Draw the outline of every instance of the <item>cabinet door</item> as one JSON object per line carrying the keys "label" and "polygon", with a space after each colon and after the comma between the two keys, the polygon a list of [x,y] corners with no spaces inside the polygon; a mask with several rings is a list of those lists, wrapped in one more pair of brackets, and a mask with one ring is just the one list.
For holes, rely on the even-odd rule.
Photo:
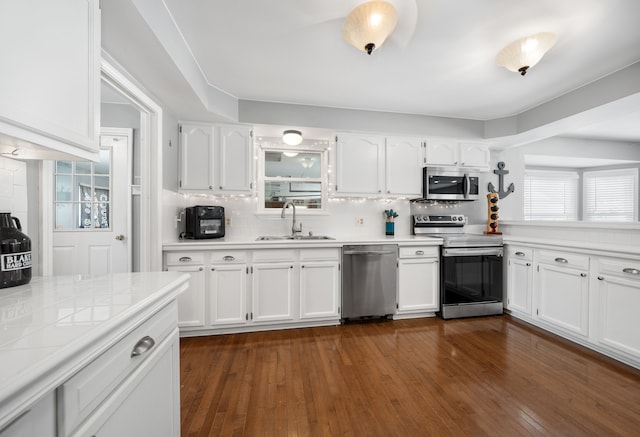
{"label": "cabinet door", "polygon": [[179,188],[184,191],[211,191],[214,187],[214,127],[210,125],[186,124],[180,125],[180,179]]}
{"label": "cabinet door", "polygon": [[100,118],[100,9],[98,0],[24,0],[0,2],[0,50],[3,66],[0,70],[0,132],[86,159],[97,159]]}
{"label": "cabinet door", "polygon": [[252,312],[251,317],[254,322],[266,322],[292,319],[293,277],[294,267],[292,263],[259,263],[252,266]]}
{"label": "cabinet door", "polygon": [[640,358],[640,318],[638,314],[640,307],[640,280],[606,275],[598,275],[597,302],[598,310],[598,327],[597,332],[598,342],[618,351],[631,355],[636,358]]}
{"label": "cabinet door", "polygon": [[215,265],[211,267],[209,285],[210,289],[209,300],[209,324],[214,325],[245,324],[248,319],[246,300],[247,292],[246,284],[247,272],[247,264],[228,264],[226,265]]}
{"label": "cabinet door", "polygon": [[508,266],[507,275],[508,279],[507,286],[507,308],[512,311],[516,311],[527,315],[531,315],[532,299],[532,291],[533,269],[531,261],[518,259],[517,258],[508,260]]}
{"label": "cabinet door", "polygon": [[107,398],[79,429],[76,435],[86,436],[91,435],[98,437],[121,436],[167,436],[180,437],[179,376],[179,340],[178,331],[174,330],[170,336],[152,349],[153,355],[148,357],[113,393],[111,397]]}
{"label": "cabinet door", "polygon": [[381,195],[384,187],[384,151],[385,141],[384,137],[372,136],[361,136],[342,134],[338,136],[336,171],[337,192],[345,194],[362,195]]}
{"label": "cabinet door", "polygon": [[234,193],[238,194],[245,193],[251,193],[253,176],[252,171],[253,165],[251,128],[239,126],[237,127],[220,127],[218,147],[219,156],[217,168],[218,172],[217,190],[221,193]]}
{"label": "cabinet door", "polygon": [[54,395],[54,391],[51,391],[40,400],[25,413],[0,430],[0,437],[24,437],[28,436],[47,437],[54,437],[57,435],[56,430],[56,407]]}
{"label": "cabinet door", "polygon": [[458,154],[458,144],[453,141],[437,141],[434,140],[426,142],[426,166],[435,165],[454,166],[458,164],[459,159]]}
{"label": "cabinet door", "polygon": [[399,261],[398,278],[398,312],[438,311],[439,305],[439,265],[438,260],[434,258],[428,259],[402,259]]}
{"label": "cabinet door", "polygon": [[339,307],[340,285],[339,262],[306,262],[301,265],[300,272],[300,319],[320,319],[331,318],[338,319],[340,314]]}
{"label": "cabinet door", "polygon": [[488,169],[489,165],[490,152],[489,151],[488,145],[480,143],[461,143],[459,147],[459,165],[463,167],[471,167]]}
{"label": "cabinet door", "polygon": [[188,288],[178,296],[178,318],[180,327],[195,327],[204,326],[205,314],[205,283],[204,268],[201,264],[200,266],[171,266],[167,267],[167,271],[176,271],[189,273],[190,277],[188,284]]}
{"label": "cabinet door", "polygon": [[583,336],[588,336],[588,281],[587,274],[577,269],[539,263],[536,285],[537,303],[537,318],[554,325],[566,331]]}
{"label": "cabinet door", "polygon": [[421,160],[422,150],[421,143],[419,140],[408,138],[386,138],[386,172],[385,176],[386,186],[386,194],[418,197],[421,195],[422,179],[422,164]]}

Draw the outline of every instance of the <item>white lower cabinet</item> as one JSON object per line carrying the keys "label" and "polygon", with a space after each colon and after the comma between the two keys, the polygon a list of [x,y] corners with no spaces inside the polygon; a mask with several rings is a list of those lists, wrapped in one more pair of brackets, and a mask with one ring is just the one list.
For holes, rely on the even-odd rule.
{"label": "white lower cabinet", "polygon": [[525,315],[531,316],[532,312],[533,278],[533,253],[532,249],[520,247],[507,247],[507,290],[506,308],[513,312],[518,312]]}
{"label": "white lower cabinet", "polygon": [[293,305],[293,278],[294,262],[254,263],[251,268],[252,282],[252,310],[250,319],[255,323],[279,321],[289,321],[293,319],[292,309]]}
{"label": "white lower cabinet", "polygon": [[33,406],[16,419],[0,430],[0,437],[25,437],[29,436],[48,437],[56,437],[56,418],[55,397],[53,391],[46,395]]}
{"label": "white lower cabinet", "polygon": [[177,326],[177,306],[172,302],[140,325],[69,379],[57,389],[57,436],[103,436],[146,435],[179,437],[180,433],[179,404],[179,336]]}
{"label": "white lower cabinet", "polygon": [[232,325],[243,324],[248,321],[247,300],[247,284],[248,266],[244,263],[238,264],[216,265],[211,266],[209,274],[209,282],[208,323],[211,325]]}
{"label": "white lower cabinet", "polygon": [[204,260],[204,253],[200,252],[190,253],[172,253],[167,257],[166,266],[166,271],[176,271],[188,273],[190,277],[187,290],[178,297],[178,318],[180,327],[200,327],[205,325],[205,283]]}
{"label": "white lower cabinet", "polygon": [[618,353],[622,353],[634,359],[640,360],[640,318],[639,314],[640,306],[640,261],[631,262],[620,259],[601,259],[597,267],[597,284],[595,301],[597,306],[597,340],[599,344]]}
{"label": "white lower cabinet", "polygon": [[438,247],[399,247],[397,314],[401,315],[414,313],[436,312],[439,308],[439,260]]}
{"label": "white lower cabinet", "polygon": [[[508,291],[508,309],[512,316],[522,319],[636,367],[640,369],[640,316],[640,256],[618,258],[544,248],[507,245],[508,261],[507,271]],[[528,301],[532,302],[531,311],[527,310]],[[534,270],[529,264],[529,257],[533,260]],[[530,299],[526,291],[531,290]]]}
{"label": "white lower cabinet", "polygon": [[340,318],[340,285],[341,281],[340,274],[340,263],[337,261],[309,261],[301,263],[300,269],[300,319],[313,319],[336,318]]}
{"label": "white lower cabinet", "polygon": [[183,315],[189,308],[202,310],[202,323],[189,323],[181,319],[181,336],[189,333],[247,331],[263,326],[307,326],[315,324],[338,324],[340,319],[340,248],[268,249],[251,250],[205,250],[185,252],[165,252],[165,265],[167,270],[176,270],[191,273],[190,290],[184,293],[184,301],[178,301]]}
{"label": "white lower cabinet", "polygon": [[585,337],[589,336],[589,285],[588,280],[589,258],[583,255],[561,252],[539,251],[534,283],[537,297],[535,318],[554,325],[558,328]]}

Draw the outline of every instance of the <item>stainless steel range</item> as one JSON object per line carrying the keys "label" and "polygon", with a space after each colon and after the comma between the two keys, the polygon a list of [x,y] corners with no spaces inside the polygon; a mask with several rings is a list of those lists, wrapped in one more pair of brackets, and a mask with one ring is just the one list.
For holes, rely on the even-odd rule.
{"label": "stainless steel range", "polygon": [[465,232],[466,218],[462,215],[413,215],[413,234],[418,236],[443,238],[443,244],[441,248],[440,267],[440,316],[445,319],[503,314],[503,241],[500,235],[471,234]]}

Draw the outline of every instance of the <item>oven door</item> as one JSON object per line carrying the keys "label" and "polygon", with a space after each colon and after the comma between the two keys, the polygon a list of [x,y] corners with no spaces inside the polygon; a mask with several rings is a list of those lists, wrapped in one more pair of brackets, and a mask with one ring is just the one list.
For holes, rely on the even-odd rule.
{"label": "oven door", "polygon": [[474,248],[443,248],[441,260],[441,314],[443,318],[451,318],[498,314],[502,314],[503,288],[503,247],[476,247]]}

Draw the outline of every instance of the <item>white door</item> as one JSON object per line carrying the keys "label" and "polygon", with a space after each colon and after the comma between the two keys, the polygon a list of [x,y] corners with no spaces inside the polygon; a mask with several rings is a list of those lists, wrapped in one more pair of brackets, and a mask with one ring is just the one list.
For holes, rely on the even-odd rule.
{"label": "white door", "polygon": [[130,156],[132,135],[131,130],[121,129],[109,134],[102,134],[100,138],[100,162],[72,161],[55,161],[53,170],[54,204],[52,245],[53,249],[53,275],[86,274],[96,275],[131,271],[130,240]]}

